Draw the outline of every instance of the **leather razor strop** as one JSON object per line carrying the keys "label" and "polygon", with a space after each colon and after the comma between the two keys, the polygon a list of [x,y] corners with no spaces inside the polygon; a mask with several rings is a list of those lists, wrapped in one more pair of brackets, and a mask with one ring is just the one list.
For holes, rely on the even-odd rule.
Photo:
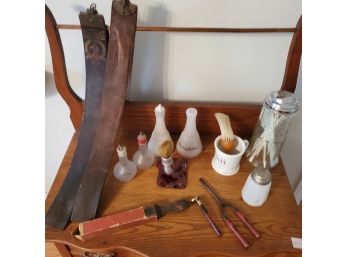
{"label": "leather razor strop", "polygon": [[96,236],[102,232],[111,232],[116,229],[122,229],[136,226],[147,223],[152,221],[156,221],[164,216],[168,213],[172,212],[175,213],[183,211],[187,209],[191,206],[193,202],[186,199],[182,199],[175,202],[172,202],[164,205],[160,205],[156,204],[144,206],[113,214],[92,220],[80,223],[78,230],[74,235],[77,239],[83,240],[87,240],[92,238]]}
{"label": "leather razor strop", "polygon": [[70,168],[64,182],[47,212],[45,222],[47,226],[62,230],[65,228],[70,218],[73,207],[83,175],[86,169],[91,152],[93,140],[95,136],[96,127],[100,114],[100,108],[104,84],[108,39],[108,32],[106,28],[103,16],[98,14],[94,4],[85,12],[81,12],[79,16],[81,25],[84,45],[86,72],[86,91],[84,105],[84,109],[81,128],[79,134],[77,146],[72,160]]}
{"label": "leather razor strop", "polygon": [[130,82],[133,58],[137,17],[137,6],[132,4],[127,0],[123,0],[119,1],[113,0],[112,6],[111,17],[109,46],[107,58],[105,82],[102,98],[100,120],[98,121],[96,133],[93,144],[91,155],[77,195],[72,214],[71,220],[76,221],[86,221],[95,217],[100,197],[106,177],[108,171],[111,164],[112,156],[115,149],[116,140],[123,111],[124,105]]}

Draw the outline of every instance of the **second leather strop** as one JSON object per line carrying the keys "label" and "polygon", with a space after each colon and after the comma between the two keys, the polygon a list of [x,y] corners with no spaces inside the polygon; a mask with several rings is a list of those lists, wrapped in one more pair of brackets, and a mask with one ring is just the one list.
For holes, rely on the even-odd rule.
{"label": "second leather strop", "polygon": [[97,124],[100,114],[100,108],[104,84],[106,61],[108,38],[108,32],[106,28],[103,16],[98,14],[93,4],[86,12],[80,12],[80,19],[84,44],[86,68],[86,92],[84,106],[84,110],[81,128],[79,134],[77,146],[73,157],[69,171],[63,183],[52,204],[46,213],[45,222],[48,226],[58,229],[63,230],[69,221],[79,187],[89,159],[95,134]]}

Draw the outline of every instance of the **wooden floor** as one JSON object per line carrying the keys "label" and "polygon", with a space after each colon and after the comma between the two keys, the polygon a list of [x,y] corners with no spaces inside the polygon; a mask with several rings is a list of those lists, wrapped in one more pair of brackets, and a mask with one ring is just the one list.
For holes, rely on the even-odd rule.
{"label": "wooden floor", "polygon": [[51,243],[47,243],[46,241],[45,246],[45,257],[61,257],[61,256],[54,245]]}

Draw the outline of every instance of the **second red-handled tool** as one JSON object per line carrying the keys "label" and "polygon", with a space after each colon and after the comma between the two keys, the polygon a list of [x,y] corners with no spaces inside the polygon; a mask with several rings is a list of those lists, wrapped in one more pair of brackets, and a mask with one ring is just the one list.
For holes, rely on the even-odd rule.
{"label": "second red-handled tool", "polygon": [[198,196],[193,198],[192,198],[191,202],[196,202],[200,208],[202,212],[208,221],[210,225],[211,225],[218,237],[220,237],[222,234],[221,230],[219,228],[209,215],[207,210],[200,200]]}
{"label": "second red-handled tool", "polygon": [[241,243],[247,249],[250,245],[242,235],[237,229],[233,223],[227,216],[226,212],[226,208],[231,208],[236,215],[245,225],[257,239],[261,237],[261,233],[254,228],[253,226],[240,211],[236,207],[231,204],[226,202],[219,196],[217,194],[207,182],[204,178],[199,178],[200,182],[215,199],[219,205],[220,207],[221,216],[226,224],[235,235]]}

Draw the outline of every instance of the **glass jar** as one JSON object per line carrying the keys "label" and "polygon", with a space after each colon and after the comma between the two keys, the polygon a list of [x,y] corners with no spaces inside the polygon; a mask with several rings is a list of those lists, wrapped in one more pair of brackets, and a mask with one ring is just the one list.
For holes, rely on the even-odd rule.
{"label": "glass jar", "polygon": [[246,155],[249,161],[256,167],[262,167],[266,169],[270,169],[276,166],[279,160],[279,156],[287,134],[291,126],[293,120],[294,114],[298,111],[299,107],[297,99],[292,93],[283,90],[271,92],[265,99],[263,105],[260,115],[252,136]]}
{"label": "glass jar", "polygon": [[267,198],[271,187],[272,177],[270,169],[276,166],[279,161],[279,155],[287,134],[291,126],[293,120],[294,114],[298,111],[299,107],[296,97],[290,92],[280,90],[271,92],[265,99],[263,105],[260,115],[252,136],[246,155],[248,159],[255,167],[255,168],[248,177],[242,191],[242,199],[248,204],[255,207],[263,205]]}

